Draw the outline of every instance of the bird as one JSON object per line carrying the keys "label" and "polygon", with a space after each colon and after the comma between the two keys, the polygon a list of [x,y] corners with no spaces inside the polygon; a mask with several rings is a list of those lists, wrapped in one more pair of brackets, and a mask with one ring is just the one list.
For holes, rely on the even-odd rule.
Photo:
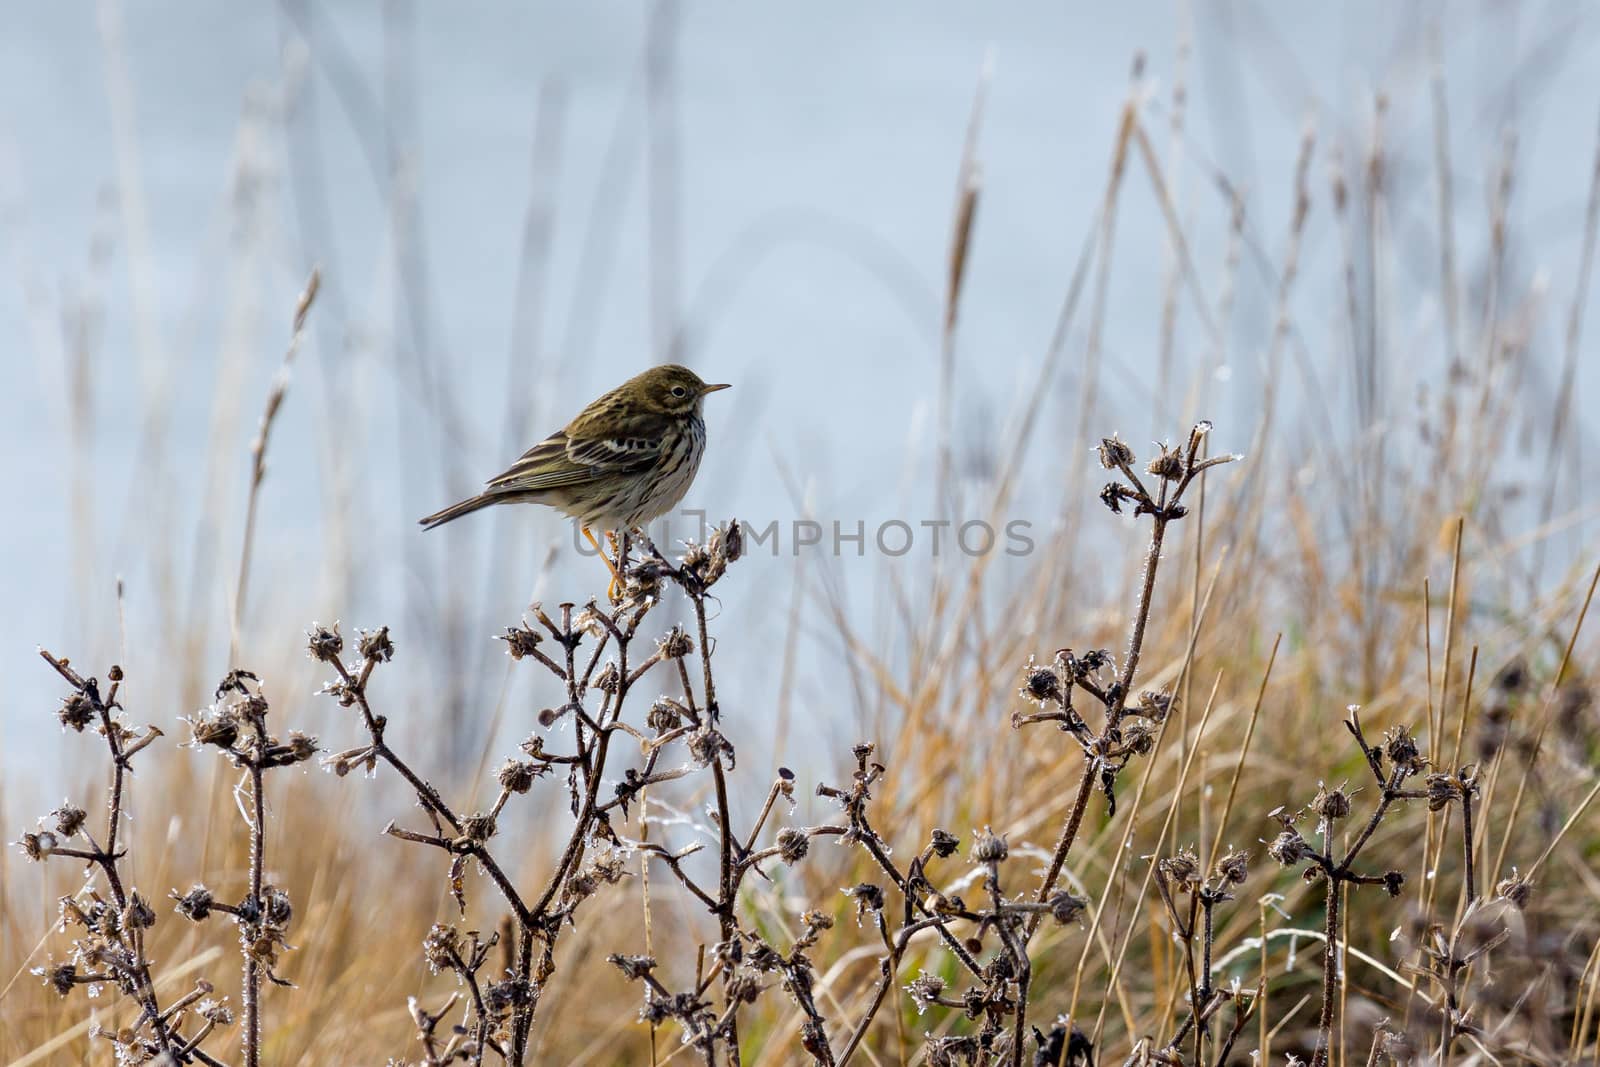
{"label": "bird", "polygon": [[611,534],[631,531],[670,511],[682,500],[696,474],[707,443],[702,404],[706,395],[731,387],[726,383],[707,383],[685,366],[665,363],[646,370],[594,400],[561,429],[533,446],[505,471],[487,482],[486,490],[418,520],[428,530],[494,504],[533,503],[551,506],[576,520],[611,572],[613,600],[622,584],[621,574],[594,537],[594,527]]}

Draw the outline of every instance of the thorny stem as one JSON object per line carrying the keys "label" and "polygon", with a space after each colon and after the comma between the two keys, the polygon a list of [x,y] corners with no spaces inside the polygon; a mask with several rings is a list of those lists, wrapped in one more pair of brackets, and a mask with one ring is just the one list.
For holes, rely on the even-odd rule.
{"label": "thorny stem", "polygon": [[[654,776],[662,745],[693,730],[711,730],[718,716],[705,597],[711,580],[693,567],[674,568],[655,554],[693,603],[703,674],[703,710],[689,677],[684,653],[675,653],[687,707],[680,707],[694,726],[659,732],[654,740],[621,722],[622,707],[633,684],[669,657],[664,645],[630,669],[630,645],[653,597],[612,615],[591,606],[585,622],[575,631],[572,605],[562,605],[560,625],[535,608],[539,623],[562,646],[564,663],[535,649],[519,648],[517,655],[529,653],[566,683],[566,702],[560,714],[574,714],[577,755],[566,757],[529,749],[545,769],[560,763],[570,765],[575,819],[573,829],[546,884],[530,908],[493,859],[484,842],[464,838],[469,821],[450,809],[439,793],[398,758],[384,741],[385,720],[372,712],[364,689],[378,658],[369,655],[358,677],[332,657],[346,695],[359,708],[372,742],[368,754],[398,770],[435,822],[435,836],[391,828],[390,834],[476,858],[511,906],[519,926],[514,965],[518,978],[531,987],[529,1001],[512,1009],[507,1062],[520,1065],[527,1057],[529,1032],[538,1001],[538,979],[548,967],[554,940],[573,909],[563,895],[595,833],[607,831],[609,810],[626,804]],[[718,916],[720,943],[733,945],[741,937],[735,910],[740,881],[753,864],[734,831],[724,741],[713,737],[708,761],[716,791],[715,816],[719,824],[719,877],[715,894],[702,890],[679,864],[683,856],[661,848],[646,850],[664,860],[683,885]],[[737,1012],[742,1001],[731,984],[735,970],[719,961],[705,980],[708,984],[720,972],[728,991],[725,1010],[715,1026],[696,1040],[710,1061],[718,1044],[724,1043],[729,1063],[739,1063]],[[610,800],[600,797],[613,738],[624,732],[639,740],[647,753],[643,773],[632,772]],[[608,643],[616,649],[616,663],[606,667],[606,694],[593,718],[583,711],[583,697]],[[580,672],[576,650],[589,626],[600,635],[585,668]],[[826,1040],[820,1036],[822,1020],[813,1007],[808,1010],[827,1059]],[[481,1025],[486,1015],[475,989],[474,1010]],[[504,785],[493,813],[497,816],[511,789]],[[534,972],[536,951],[544,954],[538,977]],[[816,833],[844,832],[844,828],[818,827]],[[681,772],[666,772],[658,780],[677,778]],[[760,831],[759,825],[749,832],[752,845]],[[441,823],[448,825],[455,838],[445,836]]]}
{"label": "thorny stem", "polygon": [[[263,772],[259,759],[253,759],[249,766],[252,795],[252,816],[250,830],[250,901],[257,917],[263,913],[262,886],[264,854],[264,817]],[[244,1051],[246,1067],[258,1067],[260,1060],[261,1027],[260,1012],[260,965],[246,944],[243,995],[245,1013]],[[259,719],[254,719],[258,741],[257,756],[266,748],[265,733]]]}
{"label": "thorny stem", "polygon": [[[384,738],[387,721],[374,715],[367,696],[367,684],[377,663],[376,658],[368,657],[359,676],[354,676],[336,656],[330,662],[355,700],[370,736],[372,754],[396,770],[412,787],[423,806],[432,816],[443,819],[458,836],[462,833],[463,824],[435,788],[420,777],[388,746]],[[481,842],[474,842],[466,849],[489,875],[521,923],[528,925],[533,917],[510,879]]]}
{"label": "thorny stem", "polygon": [[[863,818],[861,842],[869,854],[922,914],[929,919],[938,918],[895,865],[889,855],[884,851],[878,835]],[[963,966],[974,976],[981,975],[982,967],[956,936],[941,921],[934,927]]]}
{"label": "thorny stem", "polygon": [[1162,482],[1159,506],[1153,521],[1151,537],[1143,570],[1143,578],[1123,670],[1120,679],[1120,696],[1108,710],[1108,726],[1114,728],[1119,724],[1126,707],[1125,702],[1136,674],[1149,617],[1159,562],[1167,525],[1170,520],[1167,516],[1167,483]]}
{"label": "thorny stem", "polygon": [[904,925],[892,941],[888,935],[881,912],[876,915],[878,928],[885,943],[886,955],[879,963],[881,977],[866,1011],[852,1031],[849,1039],[837,1059],[837,1067],[845,1067],[860,1045],[892,986],[901,959],[913,936],[927,928],[943,929],[943,917],[926,918]]}
{"label": "thorny stem", "polygon": [[1346,724],[1361,749],[1374,775],[1382,785],[1381,795],[1365,825],[1342,859],[1335,862],[1332,821],[1324,828],[1325,853],[1314,853],[1311,858],[1323,871],[1326,889],[1323,967],[1318,1040],[1311,1067],[1327,1067],[1331,1053],[1339,974],[1340,915],[1345,885],[1381,885],[1389,883],[1386,877],[1359,874],[1353,870],[1353,865],[1396,799],[1418,799],[1423,795],[1402,789],[1407,777],[1416,771],[1414,767],[1397,763],[1387,778],[1383,775],[1376,751],[1367,744],[1358,716],[1354,712]]}
{"label": "thorny stem", "polygon": [[[736,933],[735,911],[737,883],[734,858],[735,840],[721,746],[715,752],[711,764],[717,803],[720,855],[718,912],[721,938],[724,943],[731,941]],[[706,717],[712,729],[720,717],[711,665],[711,649],[703,590],[685,590],[690,592],[694,606],[703,674],[703,694]],[[730,1012],[728,1056],[731,1063],[738,1064],[740,1059],[736,1014]],[[733,976],[730,972],[724,976],[724,990]],[[692,703],[692,690],[685,689]]]}
{"label": "thorny stem", "polygon": [[374,658],[368,658],[359,677],[353,676],[338,657],[329,661],[355,699],[371,739],[374,754],[392,767],[411,785],[424,807],[432,814],[444,819],[457,834],[461,833],[461,822],[435,789],[411,770],[389,747],[383,738],[387,722],[375,716],[368,701],[367,682],[377,662]]}
{"label": "thorny stem", "polygon": [[[102,699],[95,680],[84,678],[64,660],[41,648],[40,655],[74,689],[90,701],[97,715],[112,761],[112,781],[109,791],[106,845],[85,858],[96,861],[105,875],[115,903],[120,911],[127,907],[127,895],[117,866],[118,856],[116,845],[122,814],[128,756],[122,749],[120,727],[112,720],[112,710],[117,706],[117,692],[121,682],[115,680],[106,698]],[[150,1022],[158,1044],[164,1054],[176,1058],[173,1039],[156,997],[152,975],[144,955],[142,933],[132,930],[130,937],[133,956],[132,971],[134,995],[144,1015]],[[60,854],[69,854],[67,849],[56,849]]]}
{"label": "thorny stem", "polygon": [[[1099,695],[1106,705],[1108,730],[1117,728],[1125,712],[1127,696],[1131,693],[1142,651],[1167,525],[1182,513],[1177,510],[1183,494],[1195,478],[1208,468],[1233,460],[1233,456],[1221,455],[1196,463],[1195,458],[1203,432],[1198,429],[1191,437],[1188,452],[1188,469],[1168,496],[1168,482],[1162,481],[1158,500],[1152,501],[1129,464],[1121,463],[1120,469],[1152,508],[1153,520],[1151,538],[1146,552],[1141,588],[1131,630],[1128,651],[1115,691]],[[1098,768],[1093,759],[1088,759],[1080,779],[1076,799],[1056,844],[1049,867],[1035,897],[1038,902],[1045,901],[1053,889],[1078,832]],[[1037,927],[1039,918],[1035,915],[1026,930],[1029,938]]]}
{"label": "thorny stem", "polygon": [[1327,1067],[1329,1061],[1338,981],[1340,913],[1340,903],[1342,896],[1342,878],[1329,877],[1325,879],[1327,887],[1325,910],[1323,967],[1318,1039],[1311,1067]]}
{"label": "thorny stem", "polygon": [[[1209,1007],[1212,995],[1211,982],[1211,973],[1214,930],[1214,901],[1208,892],[1199,895],[1203,918],[1202,943],[1202,959],[1199,977],[1199,987],[1195,996],[1194,1010],[1197,1014]],[[1206,1028],[1197,1022],[1194,1037],[1194,1055],[1196,1064],[1202,1063],[1203,1043],[1206,1034]]]}
{"label": "thorny stem", "polygon": [[[1126,656],[1116,683],[1103,692],[1091,684],[1080,686],[1104,704],[1106,715],[1103,737],[1120,727],[1137,673],[1150,615],[1163,544],[1168,524],[1185,514],[1180,502],[1186,489],[1207,469],[1236,459],[1226,454],[1200,460],[1198,451],[1210,424],[1201,423],[1194,428],[1184,449],[1169,455],[1183,467],[1174,480],[1160,477],[1158,494],[1154,499],[1132,467],[1132,454],[1119,442],[1108,441],[1102,453],[1107,466],[1117,468],[1131,486],[1138,513],[1150,512],[1153,521]],[[1052,892],[1078,835],[1096,777],[1102,768],[1101,757],[1085,751],[1085,764],[1079,780],[1076,797],[1063,825],[1045,875],[1034,898],[1037,903],[1044,903]],[[1027,982],[1023,980],[1012,1028],[1011,1064],[1022,1067],[1027,1005]],[[1036,931],[1043,914],[1035,912],[1023,929],[1021,959],[1024,977],[1028,972],[1027,943]]]}

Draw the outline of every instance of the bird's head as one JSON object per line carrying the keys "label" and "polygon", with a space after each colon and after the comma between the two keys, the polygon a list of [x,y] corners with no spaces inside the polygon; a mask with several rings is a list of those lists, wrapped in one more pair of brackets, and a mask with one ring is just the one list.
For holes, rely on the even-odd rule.
{"label": "bird's head", "polygon": [[631,380],[625,387],[639,405],[649,410],[665,415],[684,416],[700,410],[704,395],[730,387],[726,384],[708,384],[688,368],[675,364],[666,364],[651,368]]}

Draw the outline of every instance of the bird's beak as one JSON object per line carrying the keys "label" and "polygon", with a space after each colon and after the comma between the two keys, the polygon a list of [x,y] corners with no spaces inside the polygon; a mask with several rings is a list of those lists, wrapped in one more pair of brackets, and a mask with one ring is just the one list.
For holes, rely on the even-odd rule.
{"label": "bird's beak", "polygon": [[702,395],[709,393],[726,389],[731,387],[731,383],[722,383],[720,384],[708,384],[703,387],[702,391]]}

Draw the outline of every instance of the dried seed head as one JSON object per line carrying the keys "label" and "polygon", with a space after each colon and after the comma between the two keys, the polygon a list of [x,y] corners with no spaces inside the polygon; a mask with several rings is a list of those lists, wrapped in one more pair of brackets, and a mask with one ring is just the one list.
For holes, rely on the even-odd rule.
{"label": "dried seed head", "polygon": [[680,705],[669,698],[661,697],[652,704],[647,715],[647,724],[659,734],[663,734],[677,728],[681,723]]}
{"label": "dried seed head", "polygon": [[753,1003],[763,991],[757,976],[746,970],[735,973],[729,980],[725,988],[725,995],[731,1003]]}
{"label": "dried seed head", "polygon": [[600,888],[600,883],[591,870],[586,868],[575,872],[567,880],[563,891],[566,899],[575,904],[592,896]]}
{"label": "dried seed head", "polygon": [[317,738],[298,731],[291,731],[285,748],[287,759],[290,763],[307,761],[314,757],[319,750]]}
{"label": "dried seed head", "polygon": [[680,557],[680,562],[683,568],[692,571],[702,571],[709,562],[710,554],[707,547],[695,541],[685,542],[684,551]]}
{"label": "dried seed head", "polygon": [[643,955],[632,955],[615,954],[608,956],[608,961],[620,970],[629,981],[637,980],[652,972],[657,965],[657,961],[654,957]]}
{"label": "dried seed head", "polygon": [[62,805],[51,813],[55,821],[55,830],[64,837],[69,838],[76,836],[83,827],[86,821],[86,812],[64,801]]}
{"label": "dried seed head", "polygon": [[935,856],[946,858],[954,854],[959,849],[960,839],[956,836],[940,828],[936,828],[932,831],[930,847]]}
{"label": "dried seed head", "polygon": [[1496,884],[1495,893],[1497,897],[1507,901],[1520,911],[1525,909],[1531,897],[1532,886],[1529,880],[1520,876],[1514,867],[1511,875]]}
{"label": "dried seed head", "polygon": [[496,1019],[503,1019],[514,1010],[530,1004],[533,998],[533,985],[526,979],[515,977],[501,982],[491,983],[484,989],[485,1010]]}
{"label": "dried seed head", "polygon": [[1064,892],[1057,892],[1049,898],[1048,903],[1052,917],[1058,924],[1065,925],[1078,922],[1089,903],[1087,899]]}
{"label": "dried seed head", "polygon": [[455,970],[461,958],[461,936],[455,927],[443,924],[434,924],[423,941],[424,957],[432,973],[437,974],[442,971]]}
{"label": "dried seed head", "polygon": [[491,814],[479,812],[464,819],[462,825],[464,838],[473,843],[482,843],[493,837],[497,829],[495,817]]}
{"label": "dried seed head", "polygon": [[607,661],[592,682],[591,687],[613,695],[619,691],[621,680],[620,671],[615,661]]}
{"label": "dried seed head", "polygon": [[676,625],[658,640],[658,647],[664,659],[678,659],[692,654],[695,650],[695,642],[683,628]]}
{"label": "dried seed head", "polygon": [[832,916],[820,910],[811,909],[802,913],[801,918],[802,924],[810,930],[819,931],[831,929],[835,924]]}
{"label": "dried seed head", "polygon": [[1312,810],[1323,820],[1329,823],[1348,817],[1351,810],[1350,796],[1341,788],[1330,789],[1321,785],[1312,803]]}
{"label": "dried seed head", "polygon": [[1091,649],[1075,660],[1071,659],[1069,651],[1068,656],[1068,662],[1075,678],[1089,678],[1114,663],[1110,652],[1104,649]]}
{"label": "dried seed head", "polygon": [[63,896],[58,899],[59,917],[59,927],[63,930],[72,925],[76,925],[87,928],[91,926],[92,918],[72,896]]}
{"label": "dried seed head", "polygon": [[1134,719],[1121,728],[1123,750],[1140,756],[1147,755],[1153,750],[1157,736],[1155,726],[1139,719]]}
{"label": "dried seed head", "polygon": [[1164,722],[1171,712],[1173,705],[1173,697],[1168,691],[1143,690],[1140,695],[1136,713],[1157,723]]}
{"label": "dried seed head", "polygon": [[862,883],[844,890],[845,894],[856,900],[858,919],[868,911],[881,912],[884,906],[884,895],[881,887],[870,883]]}
{"label": "dried seed head", "polygon": [[1135,456],[1131,448],[1116,435],[1102,439],[1098,448],[1099,459],[1102,467],[1108,470],[1118,470],[1133,463]]}
{"label": "dried seed head", "polygon": [[1060,677],[1052,668],[1030,662],[1024,670],[1024,683],[1020,692],[1024,698],[1042,705],[1047,702],[1060,700],[1062,693]]}
{"label": "dried seed head", "polygon": [[1182,891],[1188,891],[1199,884],[1199,864],[1197,856],[1192,849],[1184,848],[1175,854],[1159,861],[1158,866],[1161,873]]}
{"label": "dried seed head", "polygon": [[[744,961],[744,945],[741,939],[735,937],[714,943],[711,947],[712,958],[730,969]],[[778,954],[762,941],[753,946],[756,953],[768,953],[770,958],[776,958]]]}
{"label": "dried seed head", "polygon": [[717,731],[707,725],[691,734],[688,740],[688,748],[691,756],[700,767],[708,766],[722,756],[727,756],[731,767],[734,754],[733,746]]}
{"label": "dried seed head", "polygon": [[1294,866],[1313,855],[1313,849],[1300,832],[1292,827],[1286,827],[1268,847],[1268,854],[1280,864],[1287,867]]}
{"label": "dried seed head", "polygon": [[192,732],[191,745],[211,745],[229,750],[238,738],[240,725],[238,715],[229,708],[216,709],[203,709],[189,720]]}
{"label": "dried seed head", "polygon": [[793,828],[785,828],[777,835],[777,844],[781,860],[787,865],[792,866],[807,854],[809,847],[809,837],[804,831]]}
{"label": "dried seed head", "polygon": [[744,548],[743,524],[735,519],[714,531],[712,537],[713,552],[719,549],[729,563],[735,562],[742,557]]}
{"label": "dried seed head", "polygon": [[147,929],[154,925],[156,918],[155,912],[147,900],[136,889],[129,893],[127,903],[121,915],[121,923],[124,929]]}
{"label": "dried seed head", "polygon": [[972,848],[972,858],[974,862],[989,864],[1001,862],[1008,858],[1009,848],[1005,836],[993,834],[986,825],[982,832],[976,835]]}
{"label": "dried seed head", "polygon": [[521,794],[527,793],[538,776],[540,768],[533,763],[508,759],[498,771],[497,778],[502,788],[512,793]]}
{"label": "dried seed head", "polygon": [[308,655],[319,662],[335,662],[342,653],[343,647],[343,639],[339,632],[339,625],[337,621],[331,628],[314,623],[311,629],[307,631],[308,641]]}
{"label": "dried seed head", "polygon": [[1425,761],[1421,755],[1419,748],[1408,727],[1398,724],[1387,734],[1384,746],[1384,752],[1395,765],[1404,769],[1409,773],[1419,773]]}
{"label": "dried seed head", "polygon": [[1170,482],[1176,482],[1184,476],[1185,466],[1182,456],[1177,450],[1173,450],[1163,446],[1160,453],[1150,461],[1147,467],[1148,473]]}
{"label": "dried seed head", "polygon": [[265,920],[268,924],[279,927],[286,927],[292,919],[293,911],[291,900],[287,892],[272,885],[266,885],[262,891],[262,899]]}
{"label": "dried seed head", "polygon": [[247,683],[252,682],[259,683],[260,679],[254,672],[240,668],[233,668],[225,675],[214,690],[216,700],[221,701],[228,692],[244,695],[249,695],[250,689]]}
{"label": "dried seed head", "polygon": [[507,652],[514,660],[519,660],[532,653],[543,639],[541,634],[525,625],[516,627],[508,627],[505,633],[497,638],[507,643]]}
{"label": "dried seed head", "polygon": [[81,693],[75,692],[64,698],[62,706],[57,711],[58,718],[62,725],[72,729],[76,732],[81,732],[92,723],[95,713],[94,704]]}
{"label": "dried seed head", "polygon": [[18,843],[29,860],[37,862],[42,861],[49,857],[59,845],[57,835],[48,831],[42,831],[38,833],[24,833]]}
{"label": "dried seed head", "polygon": [[1230,849],[1227,853],[1218,859],[1214,867],[1213,875],[1222,883],[1233,885],[1240,885],[1248,879],[1249,853]]}
{"label": "dried seed head", "polygon": [[189,892],[181,896],[177,895],[175,891],[170,895],[175,902],[175,909],[177,913],[195,922],[203,921],[210,916],[214,903],[214,896],[205,885],[195,884]]}
{"label": "dried seed head", "polygon": [[1451,804],[1462,800],[1464,794],[1459,779],[1454,774],[1434,773],[1426,776],[1425,781],[1429,811],[1437,812]]}
{"label": "dried seed head", "polygon": [[946,988],[945,979],[935,974],[925,972],[919,972],[918,977],[908,984],[905,988],[917,1007],[919,1015],[923,1013],[930,1005],[935,1004]]}
{"label": "dried seed head", "polygon": [[1115,514],[1122,514],[1122,504],[1127,501],[1136,500],[1139,494],[1121,482],[1109,482],[1102,489],[1099,496],[1102,503]]}
{"label": "dried seed head", "polygon": [[76,967],[70,963],[62,963],[33,969],[31,973],[43,980],[44,984],[59,996],[66,997],[77,983]]}
{"label": "dried seed head", "polygon": [[234,1019],[234,1015],[225,998],[221,1000],[207,998],[200,1001],[195,1008],[196,1012],[206,1021],[220,1027],[232,1026]]}
{"label": "dried seed head", "polygon": [[358,630],[359,640],[359,652],[366,659],[378,662],[386,662],[391,661],[395,651],[387,625],[374,630]]}

